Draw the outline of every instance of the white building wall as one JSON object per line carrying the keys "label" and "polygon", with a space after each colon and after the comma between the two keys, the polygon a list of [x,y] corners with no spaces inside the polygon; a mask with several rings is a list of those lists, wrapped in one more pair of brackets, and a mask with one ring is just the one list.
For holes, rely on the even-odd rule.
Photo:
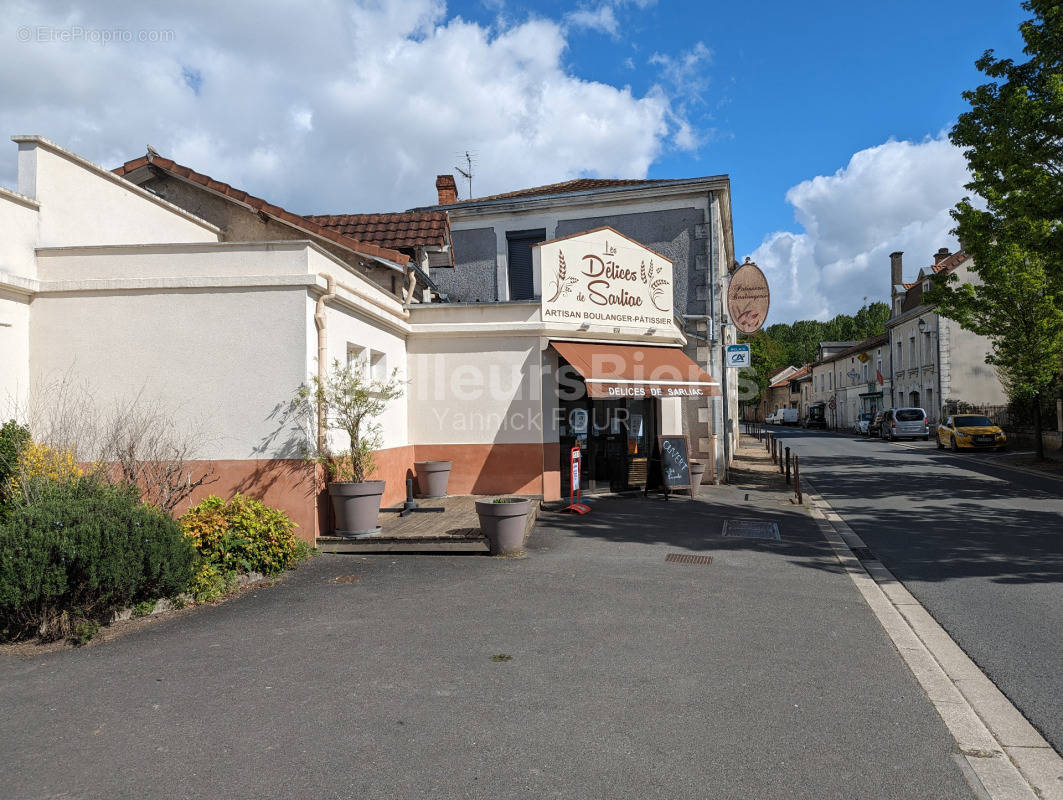
{"label": "white building wall", "polygon": [[19,146],[19,193],[37,200],[41,205],[40,216],[39,247],[178,242],[218,241],[217,229],[106,170],[80,158],[39,137],[14,137]]}
{"label": "white building wall", "polygon": [[0,272],[31,278],[36,278],[36,268],[34,250],[38,243],[39,206],[36,202],[22,196],[0,188]]}
{"label": "white building wall", "polygon": [[0,188],[0,418],[6,419],[25,405],[29,371],[29,348],[30,292],[35,285],[36,269],[34,250],[37,239],[39,217],[38,204],[34,201]]}
{"label": "white building wall", "polygon": [[30,309],[28,296],[0,289],[0,423],[16,415],[17,411],[25,407],[29,382],[29,347]]}
{"label": "white building wall", "polygon": [[410,396],[409,438],[418,444],[462,444],[543,443],[542,363],[538,336],[472,335],[462,334],[452,336],[414,337],[409,340]]}
{"label": "white building wall", "polygon": [[[397,369],[399,380],[408,381],[408,369],[404,333],[383,327],[359,309],[357,299],[340,289],[340,297],[326,305],[328,368],[337,361],[344,366],[351,360],[359,363],[369,378],[389,377]],[[375,421],[381,425],[382,449],[408,445],[407,425],[410,386],[406,384],[402,396],[390,402],[381,417]],[[317,298],[308,294],[306,309],[308,324],[306,329],[308,346],[307,377],[317,372],[317,333],[313,318]],[[330,442],[344,448],[349,444],[345,435],[333,431]]]}
{"label": "white building wall", "polygon": [[174,412],[179,422],[200,427],[212,444],[202,458],[229,459],[296,457],[283,430],[278,437],[275,413],[305,377],[305,286],[214,291],[190,289],[162,289],[149,292],[124,290],[38,295],[33,304],[30,344],[31,381],[42,388],[63,377],[88,390],[99,408],[141,394],[146,402],[158,401]]}

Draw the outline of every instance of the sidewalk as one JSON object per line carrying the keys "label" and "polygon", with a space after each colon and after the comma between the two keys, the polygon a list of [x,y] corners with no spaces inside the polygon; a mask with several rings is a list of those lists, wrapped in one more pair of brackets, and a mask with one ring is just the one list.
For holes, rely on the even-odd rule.
{"label": "sidewalk", "polygon": [[[322,555],[277,586],[102,646],[0,664],[0,754],[12,796],[271,797],[281,785],[289,796],[392,798],[538,798],[827,800],[974,798],[956,757],[953,740],[805,508],[794,506],[761,461],[749,458],[734,474],[743,484],[704,488],[700,497],[597,499],[586,517],[544,513],[529,540],[527,558]],[[729,537],[748,520],[777,524],[780,540]]]}

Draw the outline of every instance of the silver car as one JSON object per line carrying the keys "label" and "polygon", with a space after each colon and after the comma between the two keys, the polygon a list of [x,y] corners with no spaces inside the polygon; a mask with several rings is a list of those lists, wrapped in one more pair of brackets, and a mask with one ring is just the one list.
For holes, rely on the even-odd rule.
{"label": "silver car", "polygon": [[881,438],[892,441],[902,438],[921,438],[925,441],[929,441],[930,436],[929,423],[925,410],[921,408],[897,408],[887,410],[882,421],[880,433]]}
{"label": "silver car", "polygon": [[873,417],[873,414],[869,412],[862,412],[859,415],[853,426],[853,432],[859,435],[867,435],[869,425]]}

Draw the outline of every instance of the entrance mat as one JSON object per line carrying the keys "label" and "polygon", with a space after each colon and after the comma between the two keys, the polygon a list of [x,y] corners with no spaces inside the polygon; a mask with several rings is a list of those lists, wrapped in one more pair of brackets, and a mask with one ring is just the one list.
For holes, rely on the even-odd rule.
{"label": "entrance mat", "polygon": [[777,523],[748,519],[738,519],[736,520],[725,520],[723,524],[722,536],[732,538],[761,539],[777,541],[781,539]]}

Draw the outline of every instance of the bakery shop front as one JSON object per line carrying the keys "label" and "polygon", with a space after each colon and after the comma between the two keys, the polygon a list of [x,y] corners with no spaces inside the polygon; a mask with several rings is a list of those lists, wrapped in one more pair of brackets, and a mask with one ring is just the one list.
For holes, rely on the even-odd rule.
{"label": "bakery shop front", "polygon": [[452,461],[452,492],[478,494],[501,492],[542,495],[547,501],[567,496],[571,450],[578,446],[583,458],[582,489],[614,491],[645,485],[658,436],[683,434],[683,404],[720,396],[719,384],[683,352],[685,337],[673,309],[673,262],[607,226],[541,243],[533,247],[533,266],[543,291],[538,301],[498,303],[433,303],[412,307],[407,347],[410,383],[410,440],[416,443],[417,458]]}
{"label": "bakery shop front", "polygon": [[[581,489],[617,491],[644,487],[651,476],[651,463],[658,436],[680,433],[682,400],[720,395],[720,386],[682,351],[683,339],[673,313],[673,265],[670,260],[607,227],[539,244],[535,260],[543,279],[542,316],[545,320],[564,320],[585,337],[550,340],[550,349],[557,360],[556,432],[562,464],[560,470],[562,496],[571,490],[566,463],[575,447],[582,453]],[[593,341],[603,328],[624,340]],[[661,337],[674,339],[671,347]]]}

